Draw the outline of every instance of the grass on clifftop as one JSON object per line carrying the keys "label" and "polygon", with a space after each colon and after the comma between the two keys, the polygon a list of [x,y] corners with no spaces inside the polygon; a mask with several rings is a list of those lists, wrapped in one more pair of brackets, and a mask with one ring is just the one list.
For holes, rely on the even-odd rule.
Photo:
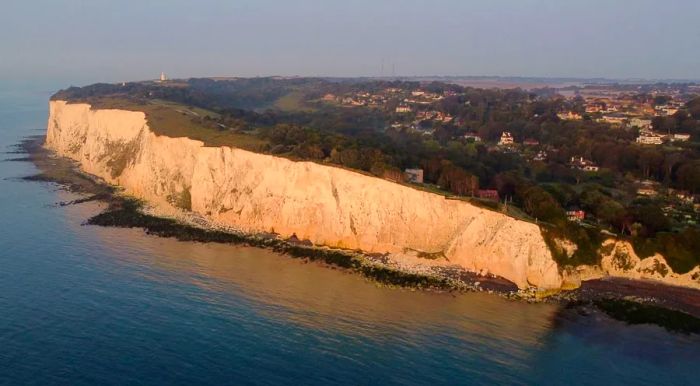
{"label": "grass on clifftop", "polygon": [[183,105],[167,101],[155,100],[143,101],[121,97],[102,97],[100,98],[92,98],[85,102],[91,104],[93,109],[116,109],[145,112],[150,129],[156,134],[174,138],[185,137],[204,142],[205,146],[217,147],[222,146],[234,147],[252,151],[260,151],[268,143],[254,135],[237,132],[233,129],[219,126],[213,119],[219,117],[217,113],[207,110]]}

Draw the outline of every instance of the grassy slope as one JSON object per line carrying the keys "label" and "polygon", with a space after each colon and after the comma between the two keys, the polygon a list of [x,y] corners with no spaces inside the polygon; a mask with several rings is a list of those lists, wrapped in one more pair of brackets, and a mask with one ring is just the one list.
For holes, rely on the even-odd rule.
{"label": "grassy slope", "polygon": [[207,122],[204,117],[218,118],[218,113],[199,108],[195,108],[171,102],[156,100],[145,102],[140,102],[125,98],[95,98],[85,102],[92,104],[92,109],[118,109],[145,112],[149,126],[154,133],[174,138],[185,137],[202,141],[205,145],[214,147],[223,146],[229,146],[258,152],[267,142],[253,135],[235,132],[228,128],[218,127],[215,122]]}
{"label": "grassy slope", "polygon": [[310,112],[316,110],[304,104],[304,94],[299,91],[293,91],[276,100],[272,106],[274,108],[282,111],[291,112]]}

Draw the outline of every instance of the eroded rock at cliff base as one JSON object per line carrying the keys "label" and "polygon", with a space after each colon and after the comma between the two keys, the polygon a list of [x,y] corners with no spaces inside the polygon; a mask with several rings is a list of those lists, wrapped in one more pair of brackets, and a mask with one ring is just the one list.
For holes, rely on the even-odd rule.
{"label": "eroded rock at cliff base", "polygon": [[689,272],[682,274],[674,272],[662,255],[658,254],[641,259],[635,252],[630,242],[610,239],[603,243],[603,249],[610,252],[603,255],[601,262],[601,269],[605,274],[618,277],[623,277],[631,279],[647,279],[654,280],[668,284],[700,288],[700,267],[697,266]]}

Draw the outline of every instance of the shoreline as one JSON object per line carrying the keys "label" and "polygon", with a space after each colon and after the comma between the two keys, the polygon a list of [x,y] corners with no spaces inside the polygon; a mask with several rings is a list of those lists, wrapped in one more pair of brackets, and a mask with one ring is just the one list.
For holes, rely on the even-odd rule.
{"label": "shoreline", "polygon": [[44,136],[31,136],[14,146],[17,151],[12,154],[26,154],[27,156],[4,161],[31,162],[41,171],[37,175],[25,177],[25,180],[55,183],[72,192],[87,196],[58,205],[71,205],[89,201],[101,201],[109,204],[106,210],[86,220],[85,225],[108,226],[143,229],[145,233],[162,237],[172,237],[181,241],[214,242],[265,248],[290,257],[312,261],[360,274],[376,283],[393,287],[442,292],[487,292],[509,299],[532,302],[556,302],[568,308],[573,307],[581,309],[594,308],[613,318],[632,324],[647,323],[659,325],[671,331],[686,333],[700,333],[700,291],[648,281],[613,278],[604,278],[582,282],[580,288],[543,297],[532,290],[518,290],[514,284],[499,277],[484,276],[456,267],[408,267],[390,259],[387,255],[362,253],[361,251],[337,249],[313,245],[309,242],[294,238],[282,239],[272,234],[251,235],[231,229],[208,225],[206,219],[184,214],[176,218],[155,213],[140,200],[120,194],[118,189],[82,172],[74,161],[55,156],[43,146]]}
{"label": "shoreline", "polygon": [[526,296],[516,285],[502,278],[491,275],[485,276],[454,267],[406,267],[388,258],[387,254],[368,254],[358,250],[351,250],[312,245],[309,241],[293,238],[283,239],[274,234],[249,234],[230,228],[210,224],[203,217],[184,213],[175,216],[158,213],[142,201],[120,193],[119,189],[79,170],[74,161],[56,156],[42,146],[44,137],[32,137],[19,144],[29,156],[21,160],[34,163],[41,172],[35,176],[27,176],[24,180],[57,183],[71,192],[87,196],[58,205],[69,205],[92,201],[102,201],[108,205],[106,210],[86,220],[84,225],[107,226],[144,229],[145,233],[162,237],[171,237],[181,241],[214,242],[263,248],[294,258],[299,258],[331,265],[361,274],[367,278],[384,285],[445,292],[466,291],[496,293],[508,298],[518,298]]}

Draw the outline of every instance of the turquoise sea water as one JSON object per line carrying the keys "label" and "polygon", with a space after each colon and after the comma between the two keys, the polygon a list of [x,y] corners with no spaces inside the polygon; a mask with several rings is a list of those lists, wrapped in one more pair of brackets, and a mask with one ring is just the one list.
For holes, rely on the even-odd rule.
{"label": "turquoise sea water", "polygon": [[[265,250],[209,244],[184,243],[145,235],[140,231],[82,226],[83,220],[100,209],[97,203],[60,207],[53,204],[71,199],[71,195],[49,184],[21,181],[16,178],[35,173],[33,165],[23,162],[0,162],[0,385],[223,384],[434,384],[525,384],[540,385],[605,384],[690,385],[699,383],[700,337],[672,334],[653,326],[628,326],[600,315],[581,316],[547,304],[528,305],[485,294],[448,295],[381,288],[360,277],[281,256]],[[0,88],[0,151],[7,151],[24,136],[44,133],[49,89]],[[1,154],[0,158],[22,157],[15,154]]]}

